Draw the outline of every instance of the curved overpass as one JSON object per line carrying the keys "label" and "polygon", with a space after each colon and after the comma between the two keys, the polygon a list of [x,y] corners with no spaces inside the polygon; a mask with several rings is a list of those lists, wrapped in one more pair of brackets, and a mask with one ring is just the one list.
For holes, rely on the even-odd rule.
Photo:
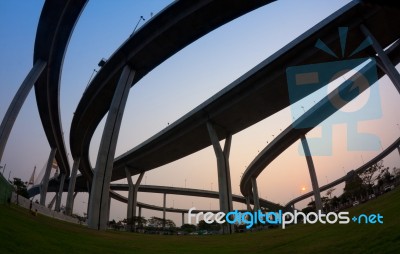
{"label": "curved overpass", "polygon": [[[251,179],[259,176],[264,169],[284,151],[302,136],[309,132],[313,128],[296,128],[296,126],[304,126],[306,122],[310,123],[311,122],[316,125],[320,123],[334,113],[331,106],[331,101],[340,96],[338,92],[333,91],[300,117],[283,131],[259,153],[255,159],[250,164],[244,173],[240,182],[240,188],[243,195],[248,197],[252,192],[252,186]],[[399,63],[400,59],[400,41],[396,40],[391,46],[387,48],[385,52],[388,54],[390,60],[395,64]],[[398,143],[398,139],[396,142],[370,162],[375,163],[385,156],[395,148]],[[321,190],[325,190],[333,186],[346,180],[348,176],[345,176],[337,180],[320,188]],[[375,67],[371,62],[358,71],[360,73],[364,73]],[[355,172],[360,173],[371,165],[366,163]],[[351,83],[345,84],[345,82],[341,85],[341,89],[346,90],[350,87]],[[381,77],[386,74],[381,70],[378,70],[378,77]],[[360,77],[356,75],[351,78],[355,82]],[[376,59],[378,66],[381,66],[379,59]],[[348,103],[350,101],[346,101],[341,107]]]}
{"label": "curved overpass", "polygon": [[70,140],[71,152],[74,159],[81,158],[79,168],[84,176],[91,181],[93,173],[88,154],[91,139],[96,128],[104,115],[108,112],[118,79],[122,71],[122,67],[128,64],[136,71],[132,86],[153,69],[175,53],[207,33],[228,22],[244,14],[273,1],[267,0],[242,1],[238,0],[207,0],[205,1],[176,1],[155,16],[132,36],[128,38],[108,60],[96,75],[83,95],[76,109],[71,125]]}
{"label": "curved overpass", "polygon": [[[219,192],[215,191],[211,191],[198,189],[185,188],[173,187],[162,186],[144,185],[140,185],[138,190],[139,192],[156,193],[163,193],[176,195],[193,196],[199,197],[219,199]],[[271,210],[277,210],[283,207],[279,205],[264,199],[260,199],[260,205]],[[128,184],[111,184],[110,186],[111,190],[116,191],[128,191]],[[233,194],[231,199],[235,202],[246,204],[246,199],[242,196],[237,195]],[[251,199],[250,202],[254,202]]]}
{"label": "curved overpass", "polygon": [[56,148],[56,159],[61,171],[69,176],[70,172],[70,168],[64,142],[63,132],[60,119],[59,103],[60,83],[61,70],[67,46],[75,25],[80,15],[86,4],[87,0],[73,0],[59,1],[47,0],[44,4],[38,25],[35,42],[33,62],[40,60],[45,61],[47,64],[35,85],[36,100],[41,121],[48,141],[51,148]]}
{"label": "curved overpass", "polygon": [[[241,180],[240,185],[241,192],[244,196],[248,196],[252,194],[252,186],[251,179],[255,177],[256,179],[262,171],[275,159],[284,151],[302,136],[309,132],[313,128],[297,128],[294,126],[304,126],[304,122],[311,122],[311,118],[314,124],[320,123],[334,113],[331,106],[331,101],[341,96],[335,90],[320,101],[304,114],[295,121],[294,123],[290,125],[262,150],[250,164],[244,173]],[[386,50],[387,53],[392,62],[396,64],[400,61],[400,52],[399,41],[396,41],[393,45]],[[374,64],[371,62],[358,71],[361,73],[368,72],[371,68],[375,68]],[[341,89],[347,90],[351,85],[351,83],[341,84]],[[378,77],[381,77],[385,74],[380,70],[378,70]],[[356,74],[352,79],[355,83],[358,79]],[[380,65],[379,61],[377,60],[378,65]],[[347,105],[348,101],[345,102]]]}
{"label": "curved overpass", "polygon": [[[206,125],[209,120],[215,124],[219,140],[223,139],[229,134],[234,134],[266,118],[290,105],[285,72],[287,67],[292,66],[332,61],[330,56],[314,48],[315,42],[319,39],[323,40],[329,47],[336,48],[340,44],[337,34],[337,26],[349,26],[349,34],[353,34],[347,41],[348,48],[356,48],[365,37],[358,28],[361,23],[365,24],[379,40],[380,44],[385,47],[395,41],[400,33],[400,27],[396,26],[400,20],[399,11],[364,4],[357,1],[348,4],[268,58],[205,102],[151,138],[124,154],[115,159],[112,177],[112,182],[126,177],[124,169],[128,167],[134,175],[164,165],[207,147],[211,144]],[[81,145],[87,147],[82,149],[86,163],[88,163],[87,155],[88,140],[80,136],[76,136],[78,129],[76,124],[75,132],[71,132],[71,139],[83,140]],[[355,57],[364,57],[376,54],[370,47],[358,53]],[[388,27],[387,31],[382,31],[381,26]],[[376,24],[380,24],[379,28]]]}
{"label": "curved overpass", "polygon": [[[335,180],[330,183],[323,186],[319,187],[320,192],[327,190],[339,184],[344,182],[354,176],[354,174],[359,174],[363,172],[365,170],[378,162],[384,158],[397,148],[400,146],[400,138],[399,138],[378,155],[355,170],[353,170],[349,172],[344,176]],[[286,207],[292,206],[292,205],[309,197],[313,196],[313,192],[308,192],[288,202],[285,206]]]}
{"label": "curved overpass", "polygon": [[[137,205],[139,207],[151,210],[160,211],[164,211],[164,207],[153,205],[148,204],[140,202],[138,202]],[[113,191],[110,192],[111,197],[121,202],[123,202],[127,203],[127,198]],[[187,213],[188,211],[188,209],[184,209],[167,207],[165,209],[166,212],[179,213]],[[192,213],[206,212],[210,212],[215,213],[219,212],[219,210],[193,210]]]}
{"label": "curved overpass", "polygon": [[[198,189],[185,188],[173,187],[162,186],[146,185],[140,185],[138,190],[139,192],[168,194],[177,195],[192,196],[219,199],[219,192],[215,191],[202,190]],[[128,191],[129,187],[127,184],[111,184],[110,189],[111,189],[110,193],[111,197],[121,202],[127,203],[127,198],[115,192],[116,191]],[[282,209],[282,206],[269,201],[264,199],[260,199],[260,205],[271,210],[275,210]],[[59,183],[57,179],[53,178],[49,183],[48,192],[59,192]],[[29,196],[32,197],[40,193],[40,185],[36,185],[28,190]],[[233,201],[241,203],[246,204],[246,200],[244,197],[237,195],[232,195]],[[77,187],[76,191],[81,192],[86,192],[87,190],[84,185],[78,184],[75,186]],[[68,187],[64,187],[64,191],[68,191]],[[249,202],[253,203],[252,198]]]}

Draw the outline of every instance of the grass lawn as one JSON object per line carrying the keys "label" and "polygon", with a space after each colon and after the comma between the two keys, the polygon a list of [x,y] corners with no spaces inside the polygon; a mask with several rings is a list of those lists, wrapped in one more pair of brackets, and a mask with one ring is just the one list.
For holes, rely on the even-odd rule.
{"label": "grass lawn", "polygon": [[56,220],[43,216],[31,216],[27,210],[12,206],[0,205],[0,253],[140,253],[336,253],[400,253],[400,188],[397,189],[366,203],[350,209],[350,216],[362,214],[379,213],[384,216],[384,224],[364,224],[360,225],[351,221],[350,224],[344,225],[339,224],[331,225],[316,224],[291,226],[284,230],[276,229],[258,232],[227,235],[185,236],[171,236],[149,235],[124,232],[108,231],[104,232],[92,230],[81,226]]}

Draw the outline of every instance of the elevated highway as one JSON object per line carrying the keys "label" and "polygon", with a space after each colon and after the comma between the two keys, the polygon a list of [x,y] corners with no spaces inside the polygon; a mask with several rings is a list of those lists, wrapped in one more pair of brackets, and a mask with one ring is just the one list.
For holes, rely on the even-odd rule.
{"label": "elevated highway", "polygon": [[[211,198],[218,199],[220,194],[216,191],[213,191],[197,189],[188,188],[170,187],[165,186],[145,185],[140,185],[138,191],[139,192],[152,193],[169,194],[176,195],[193,196],[207,198]],[[121,202],[127,203],[128,202],[127,198],[115,192],[118,191],[128,191],[130,187],[126,184],[111,184],[111,197]],[[260,205],[273,211],[277,210],[282,208],[282,206],[264,199],[260,199]],[[49,183],[48,192],[59,192],[59,184],[58,180],[53,178]],[[32,197],[40,193],[40,185],[36,185],[28,190],[29,196]],[[246,204],[246,199],[242,196],[236,195],[232,195],[233,201],[241,203]],[[76,192],[87,192],[87,187],[85,187],[81,184],[76,184]],[[68,191],[68,187],[64,187],[64,191]],[[254,203],[252,199],[250,199],[250,203]]]}
{"label": "elevated highway", "polygon": [[[80,158],[79,168],[83,175],[91,182],[93,174],[88,155],[90,142],[97,126],[110,107],[118,79],[125,65],[131,66],[135,71],[132,86],[153,69],[175,53],[204,35],[230,21],[272,1],[267,0],[242,1],[238,0],[209,0],[200,2],[184,1],[176,1],[155,16],[124,42],[108,60],[93,79],[83,95],[76,109],[71,125],[70,140],[71,152],[74,159]],[[113,181],[126,177],[124,172],[123,174],[113,174]]]}
{"label": "elevated highway", "polygon": [[[331,49],[338,51],[340,43],[337,34],[337,28],[341,26],[349,27],[347,43],[347,48],[355,48],[364,40],[365,36],[359,29],[359,24],[365,24],[378,40],[382,47],[388,46],[399,38],[400,29],[397,25],[400,20],[399,11],[391,8],[377,6],[355,1],[345,6],[278,51],[218,93],[160,132],[131,150],[115,159],[112,177],[112,182],[126,177],[124,169],[128,167],[135,174],[161,166],[186,156],[209,146],[211,142],[207,130],[207,121],[215,124],[219,140],[225,139],[228,134],[234,134],[266,118],[290,105],[285,71],[287,67],[293,66],[333,61],[332,57],[314,47],[315,42],[320,39],[326,43]],[[88,112],[85,108],[94,110],[93,103],[85,94],[81,101],[71,129],[71,149],[75,151],[75,155],[82,154],[85,162],[81,165],[85,170],[90,168],[87,156],[90,137],[98,120],[82,117]],[[370,47],[357,53],[354,57],[361,58],[375,55],[374,50]],[[101,85],[94,85],[101,80],[103,74],[93,81],[93,89]],[[90,135],[83,137],[84,130],[88,130]],[[98,98],[97,103],[104,101]],[[95,91],[91,90],[90,94],[95,94]],[[104,73],[107,73],[107,69],[103,68]],[[99,114],[92,111],[93,115]]]}
{"label": "elevated highway", "polygon": [[88,0],[77,0],[55,1],[47,0],[43,7],[39,22],[35,41],[33,63],[41,60],[47,63],[47,65],[35,84],[35,88],[36,100],[41,121],[47,138],[51,148],[57,148],[55,156],[60,170],[68,176],[70,175],[70,169],[64,141],[64,134],[62,128],[60,112],[60,84],[63,61],[70,38],[76,23]]}

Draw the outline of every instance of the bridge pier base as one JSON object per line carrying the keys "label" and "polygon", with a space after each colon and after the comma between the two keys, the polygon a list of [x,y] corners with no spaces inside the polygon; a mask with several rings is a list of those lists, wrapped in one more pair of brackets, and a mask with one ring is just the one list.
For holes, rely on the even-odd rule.
{"label": "bridge pier base", "polygon": [[48,185],[51,171],[53,163],[57,149],[53,147],[50,153],[46,167],[46,170],[41,184],[40,197],[40,204],[45,207],[45,203],[47,194]]}
{"label": "bridge pier base", "polygon": [[[210,138],[213,146],[217,161],[218,176],[219,196],[220,210],[226,214],[233,210],[232,195],[230,173],[229,162],[229,158],[232,136],[231,134],[227,135],[224,146],[223,151],[219,141],[218,136],[213,124],[211,122],[207,122],[207,126]],[[232,234],[234,231],[234,226],[230,224],[222,225],[222,230],[223,234]]]}
{"label": "bridge pier base", "polygon": [[96,162],[91,189],[90,199],[89,203],[88,226],[90,228],[101,230],[105,230],[107,227],[109,199],[110,184],[115,151],[123,114],[128,96],[131,85],[134,77],[135,71],[126,65],[123,69],[120,78],[116,87],[110,107],[104,129]]}
{"label": "bridge pier base", "polygon": [[67,198],[66,203],[66,215],[72,215],[73,211],[74,199],[75,195],[74,193],[76,181],[77,172],[80,162],[80,158],[78,158],[74,160],[74,163],[72,168],[71,175],[69,183]]}
{"label": "bridge pier base", "polygon": [[313,190],[314,194],[316,209],[317,211],[320,210],[322,211],[322,203],[316,173],[311,154],[306,137],[302,134],[301,139],[301,140],[306,159],[308,166]]}

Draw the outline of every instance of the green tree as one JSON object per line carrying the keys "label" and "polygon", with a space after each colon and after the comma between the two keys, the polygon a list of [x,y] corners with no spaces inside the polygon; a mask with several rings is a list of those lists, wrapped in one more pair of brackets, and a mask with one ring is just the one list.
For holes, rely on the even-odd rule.
{"label": "green tree", "polygon": [[196,231],[196,226],[192,224],[184,224],[181,226],[181,230],[187,233],[191,233],[195,231]]}
{"label": "green tree", "polygon": [[130,231],[134,231],[137,228],[143,228],[143,224],[144,226],[147,222],[147,221],[144,217],[134,216],[134,217],[129,219],[125,219],[126,223],[127,224]]}
{"label": "green tree", "polygon": [[363,187],[363,181],[360,177],[360,176],[354,173],[345,181],[345,184],[343,196],[353,199],[356,197],[360,197],[362,194],[364,188]]}
{"label": "green tree", "polygon": [[27,191],[26,183],[25,183],[19,178],[13,178],[13,182],[12,183],[14,186],[16,190],[17,195],[19,195],[28,199],[29,199],[29,195]]}
{"label": "green tree", "polygon": [[383,174],[388,171],[389,168],[385,168],[383,164],[382,160],[366,169],[361,173],[360,172],[360,177],[362,180],[368,195],[372,192],[375,182],[382,177]]}
{"label": "green tree", "polygon": [[207,223],[203,220],[202,220],[200,221],[199,221],[198,225],[198,229],[200,230],[215,231],[219,231],[221,226],[215,221],[213,223],[209,224]]}

